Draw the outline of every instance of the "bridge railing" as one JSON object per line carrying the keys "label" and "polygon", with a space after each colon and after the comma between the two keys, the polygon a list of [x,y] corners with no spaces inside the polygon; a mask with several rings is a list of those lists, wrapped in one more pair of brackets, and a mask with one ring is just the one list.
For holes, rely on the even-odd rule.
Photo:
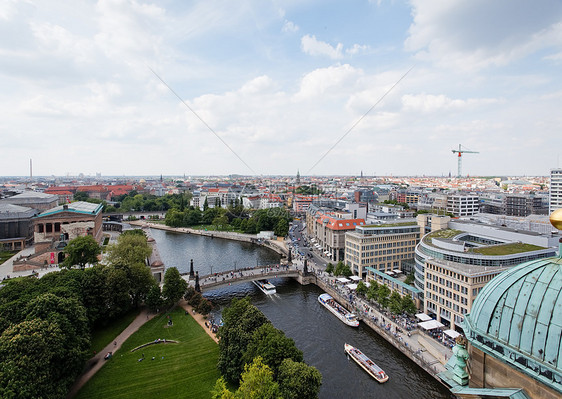
{"label": "bridge railing", "polygon": [[202,288],[217,285],[221,285],[229,282],[251,280],[269,277],[270,278],[289,276],[293,276],[299,273],[299,269],[295,266],[277,265],[267,266],[253,268],[247,268],[228,271],[201,276],[199,281]]}

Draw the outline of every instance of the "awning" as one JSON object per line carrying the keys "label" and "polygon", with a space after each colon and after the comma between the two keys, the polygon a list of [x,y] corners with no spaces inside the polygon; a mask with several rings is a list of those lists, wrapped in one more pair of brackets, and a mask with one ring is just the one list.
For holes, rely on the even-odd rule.
{"label": "awning", "polygon": [[390,276],[394,275],[394,272],[392,271],[387,271],[384,273]]}
{"label": "awning", "polygon": [[365,285],[368,289],[369,288],[371,284],[370,282],[366,282]]}
{"label": "awning", "polygon": [[416,317],[417,318],[423,322],[424,321],[428,321],[433,319],[425,313],[420,313],[415,315]]}
{"label": "awning", "polygon": [[350,279],[354,281],[358,281],[361,280],[361,277],[353,275],[349,277],[351,278]]}
{"label": "awning", "polygon": [[426,330],[430,330],[442,327],[444,326],[443,324],[435,320],[429,320],[431,321],[427,321],[420,323],[418,323],[418,327],[419,326]]}
{"label": "awning", "polygon": [[402,271],[399,269],[395,269],[392,271],[396,274],[400,274]]}
{"label": "awning", "polygon": [[340,277],[342,278],[337,278],[337,282],[338,281],[342,283],[348,283],[352,280],[350,280],[344,277]]}
{"label": "awning", "polygon": [[444,333],[445,334],[454,339],[460,335],[462,335],[461,334],[454,330],[445,330]]}
{"label": "awning", "polygon": [[351,290],[355,290],[357,288],[357,284],[348,284],[345,286]]}

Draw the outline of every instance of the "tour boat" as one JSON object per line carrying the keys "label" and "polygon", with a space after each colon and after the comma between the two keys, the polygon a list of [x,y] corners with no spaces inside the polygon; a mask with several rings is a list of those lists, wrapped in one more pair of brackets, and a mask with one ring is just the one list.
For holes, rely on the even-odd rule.
{"label": "tour boat", "polygon": [[356,315],[350,312],[333,299],[329,294],[325,293],[318,296],[318,301],[331,312],[343,322],[348,325],[353,327],[357,327],[359,325],[359,321],[357,320]]}
{"label": "tour boat", "polygon": [[383,370],[358,349],[346,343],[344,345],[345,352],[362,368],[370,375],[374,378],[380,383],[386,382],[389,378]]}
{"label": "tour boat", "polygon": [[252,282],[263,292],[267,295],[271,295],[276,294],[276,287],[267,280],[263,279],[261,280],[256,280]]}

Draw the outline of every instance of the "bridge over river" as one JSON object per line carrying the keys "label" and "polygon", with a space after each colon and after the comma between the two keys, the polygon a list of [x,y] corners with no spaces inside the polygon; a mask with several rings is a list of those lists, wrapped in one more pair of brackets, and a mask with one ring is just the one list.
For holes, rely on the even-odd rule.
{"label": "bridge over river", "polygon": [[[199,276],[199,284],[202,291],[227,286],[234,284],[253,281],[263,279],[268,279],[282,277],[288,277],[297,279],[302,284],[307,284],[303,280],[304,275],[301,267],[290,265],[270,265],[268,266],[261,266],[254,268],[246,268]],[[195,278],[186,273],[182,277],[191,284],[195,285]]]}

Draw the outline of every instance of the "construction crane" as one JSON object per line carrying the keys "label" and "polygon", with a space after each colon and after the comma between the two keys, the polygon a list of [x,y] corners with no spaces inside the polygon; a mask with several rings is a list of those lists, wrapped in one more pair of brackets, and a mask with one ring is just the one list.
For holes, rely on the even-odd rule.
{"label": "construction crane", "polygon": [[462,176],[462,154],[465,153],[480,153],[477,151],[470,151],[462,148],[461,144],[459,144],[459,149],[457,150],[452,150],[453,153],[458,153],[458,173],[457,177],[461,178],[460,177]]}

